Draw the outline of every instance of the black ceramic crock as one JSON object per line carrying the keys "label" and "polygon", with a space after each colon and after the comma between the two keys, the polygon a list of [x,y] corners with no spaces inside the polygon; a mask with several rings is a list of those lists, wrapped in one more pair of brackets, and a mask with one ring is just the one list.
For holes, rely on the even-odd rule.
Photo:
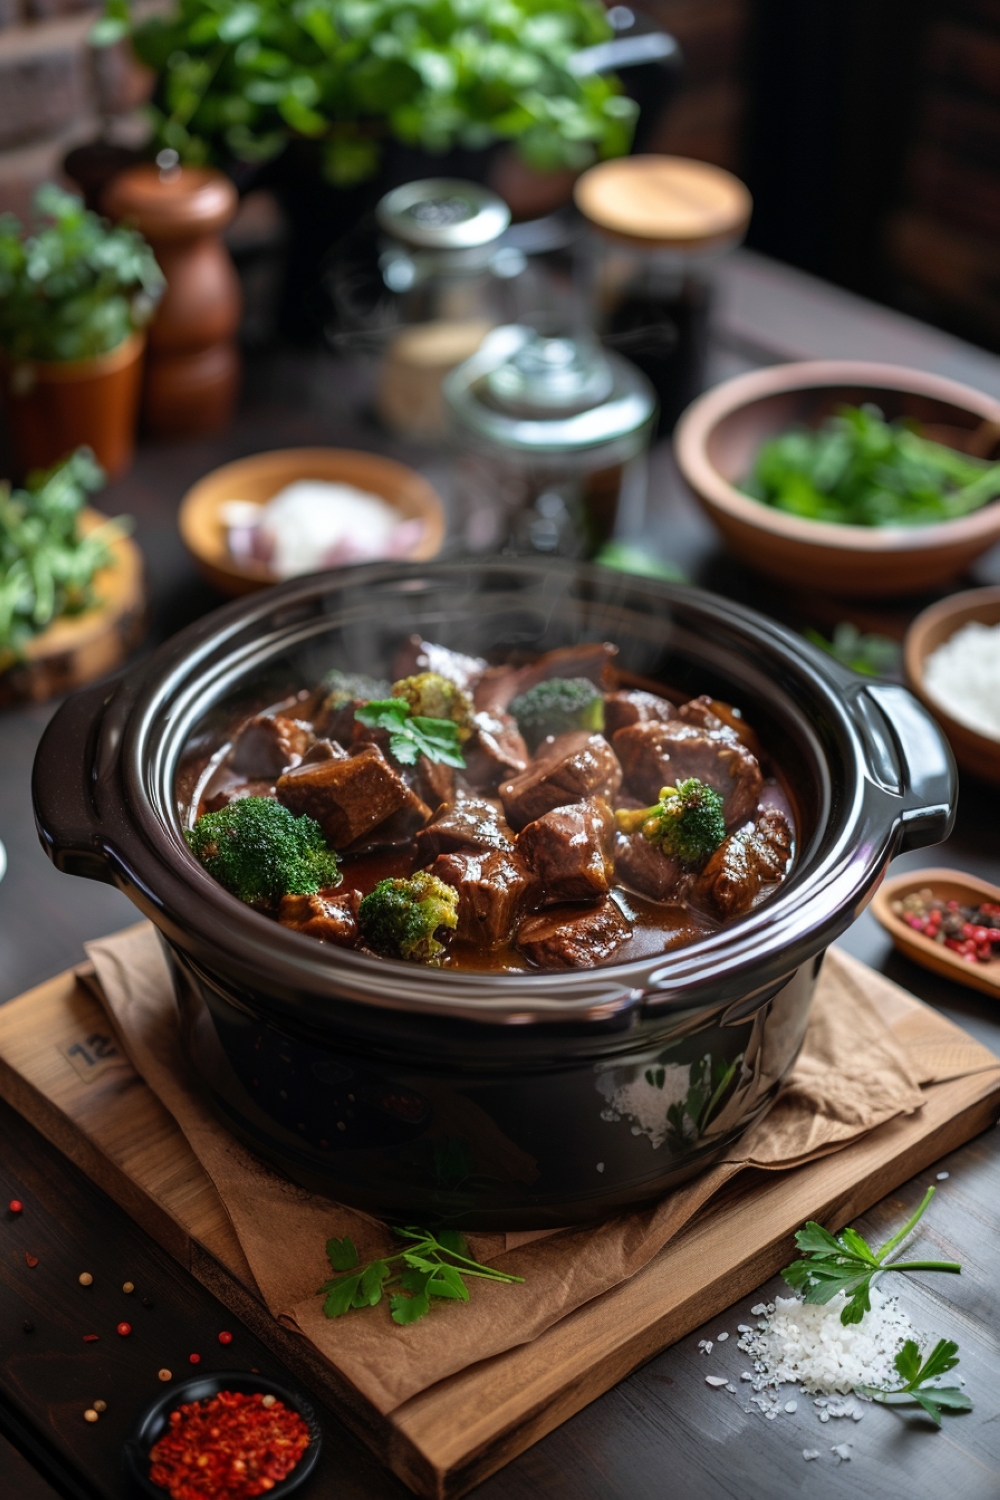
{"label": "black ceramic crock", "polygon": [[[949,748],[933,720],[904,688],[862,680],[772,621],[703,592],[590,567],[501,561],[480,564],[374,565],[298,580],[226,607],[187,630],[116,681],[75,694],[58,710],[39,747],[32,786],[42,845],[61,870],[115,883],[158,928],[173,972],[187,1056],[215,1111],[234,1132],[300,1182],[390,1220],[509,1228],[567,1224],[650,1200],[719,1156],[767,1109],[802,1043],[815,978],[825,949],[862,911],[895,853],[944,839],[953,820],[957,781]],[[453,648],[496,657],[605,638],[619,645],[619,667],[691,695],[703,692],[739,704],[781,770],[796,806],[799,850],[791,876],[770,901],[704,940],[674,953],[585,971],[490,975],[381,961],[288,931],[229,896],[192,858],[181,835],[194,776],[235,717],[316,682],[331,667],[384,674],[399,643],[414,631]]]}

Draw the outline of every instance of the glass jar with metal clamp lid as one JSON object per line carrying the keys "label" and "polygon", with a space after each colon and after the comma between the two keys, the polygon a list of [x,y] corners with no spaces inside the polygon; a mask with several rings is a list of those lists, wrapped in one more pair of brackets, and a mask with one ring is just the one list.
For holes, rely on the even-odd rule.
{"label": "glass jar with metal clamp lid", "polygon": [[601,163],[580,175],[573,196],[586,225],[577,250],[582,306],[606,346],[633,361],[650,378],[660,403],[660,432],[671,431],[682,410],[705,388],[713,271],[720,258],[740,244],[749,222],[753,202],[746,187],[733,175],[708,163],[669,156],[643,155]]}
{"label": "glass jar with metal clamp lid", "polygon": [[326,276],[335,314],[333,344],[374,353],[379,361],[374,404],[389,429],[412,436],[436,437],[443,433],[441,382],[446,373],[474,353],[491,327],[513,320],[516,313],[512,284],[526,271],[526,258],[521,250],[501,243],[511,219],[508,207],[499,196],[479,184],[452,179],[427,179],[407,183],[388,192],[377,204],[373,222],[360,226],[334,253]]}
{"label": "glass jar with metal clamp lid", "polygon": [[452,432],[462,453],[456,465],[456,542],[470,552],[540,553],[582,558],[594,556],[613,534],[634,534],[641,526],[645,508],[647,472],[646,455],[656,416],[656,398],[646,378],[622,357],[606,353],[593,338],[542,337],[529,327],[516,325],[494,329],[477,353],[446,377],[443,389]]}

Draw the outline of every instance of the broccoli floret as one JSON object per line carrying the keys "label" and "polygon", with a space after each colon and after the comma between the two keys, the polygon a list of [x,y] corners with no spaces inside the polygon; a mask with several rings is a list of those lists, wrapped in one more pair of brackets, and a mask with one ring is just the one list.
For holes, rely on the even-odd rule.
{"label": "broccoli floret", "polygon": [[685,864],[695,866],[704,863],[724,840],[726,833],[722,798],[718,792],[697,778],[690,778],[679,783],[677,787],[665,787],[661,789],[658,802],[653,807],[637,810],[617,810],[616,819],[623,832],[630,833],[640,829],[643,835],[664,853],[675,856]]}
{"label": "broccoli floret", "polygon": [[458,894],[456,890],[428,872],[419,871],[409,878],[382,879],[360,903],[358,918],[361,934],[370,947],[382,956],[434,964],[444,947],[434,934],[441,928],[453,930],[457,923]]}
{"label": "broccoli floret", "polygon": [[335,710],[352,701],[369,701],[383,699],[390,696],[389,683],[363,674],[346,673],[336,669],[329,672],[319,685],[316,696],[319,703],[328,710]]}
{"label": "broccoli floret", "polygon": [[458,727],[459,741],[464,742],[471,734],[474,708],[470,695],[452,681],[435,672],[424,672],[392,683],[391,698],[407,702],[412,716],[453,721]]}
{"label": "broccoli floret", "polygon": [[185,831],[186,842],[208,872],[230,892],[249,905],[261,908],[273,908],[285,894],[308,895],[341,882],[336,853],[328,848],[319,824],[308,815],[297,816],[271,797],[246,797],[198,818],[193,828]]}
{"label": "broccoli floret", "polygon": [[592,681],[584,678],[553,678],[541,682],[512,700],[509,707],[525,740],[532,749],[548,736],[579,730],[601,731],[604,727],[604,703],[602,694]]}

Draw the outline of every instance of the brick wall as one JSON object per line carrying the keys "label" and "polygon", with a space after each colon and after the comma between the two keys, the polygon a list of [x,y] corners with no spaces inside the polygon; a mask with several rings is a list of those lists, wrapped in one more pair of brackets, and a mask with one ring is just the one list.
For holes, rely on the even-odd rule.
{"label": "brick wall", "polygon": [[60,163],[68,150],[102,131],[124,143],[136,137],[142,126],[135,112],[148,94],[148,79],[123,46],[95,52],[86,41],[98,4],[93,0],[0,0],[0,212],[10,210],[22,216],[28,212],[35,188],[43,181],[60,180]]}

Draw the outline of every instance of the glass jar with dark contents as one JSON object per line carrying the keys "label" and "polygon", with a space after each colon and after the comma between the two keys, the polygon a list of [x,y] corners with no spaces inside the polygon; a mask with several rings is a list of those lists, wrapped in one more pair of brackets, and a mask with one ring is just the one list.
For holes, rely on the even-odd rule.
{"label": "glass jar with dark contents", "polygon": [[548,338],[521,324],[495,329],[475,355],[446,378],[443,389],[453,434],[462,452],[456,467],[456,525],[462,547],[469,552],[539,553],[575,557],[593,557],[613,534],[633,534],[640,529],[645,509],[648,446],[656,418],[656,398],[646,378],[625,359],[605,352],[594,338]]}
{"label": "glass jar with dark contents", "polygon": [[680,414],[705,386],[713,269],[719,258],[736,247],[744,236],[753,204],[748,191],[735,176],[710,164],[677,157],[648,155],[604,162],[583,173],[575,187],[575,202],[586,223],[580,242],[578,270],[582,303],[606,346],[630,359],[648,376],[660,404],[660,432],[670,432]]}

